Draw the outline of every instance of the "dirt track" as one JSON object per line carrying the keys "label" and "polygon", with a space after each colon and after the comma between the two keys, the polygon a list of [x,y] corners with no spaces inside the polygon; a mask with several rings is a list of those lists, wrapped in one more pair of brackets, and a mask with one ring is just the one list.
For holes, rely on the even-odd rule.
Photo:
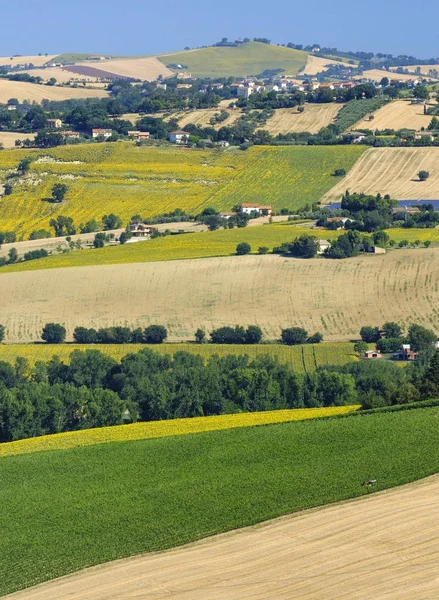
{"label": "dirt track", "polygon": [[196,544],[160,554],[152,554],[119,561],[85,571],[6,597],[10,600],[124,600],[138,598],[153,600],[289,600],[293,599],[340,600],[431,600],[439,598],[439,475],[422,481],[357,500],[282,518],[262,525],[214,537]]}

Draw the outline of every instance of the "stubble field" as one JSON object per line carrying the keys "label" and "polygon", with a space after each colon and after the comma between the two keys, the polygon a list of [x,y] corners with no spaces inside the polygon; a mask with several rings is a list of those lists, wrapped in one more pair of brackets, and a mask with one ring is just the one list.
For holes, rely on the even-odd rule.
{"label": "stubble field", "polygon": [[311,333],[320,330],[328,341],[357,339],[362,325],[380,325],[387,321],[396,321],[406,326],[414,322],[439,330],[439,312],[436,307],[439,299],[439,249],[397,250],[380,256],[366,255],[343,261],[290,259],[277,256],[250,256],[89,267],[1,274],[0,281],[3,293],[2,318],[10,342],[24,342],[38,340],[45,322],[59,322],[65,324],[69,334],[79,325],[98,328],[126,324],[134,327],[157,323],[167,326],[170,340],[192,340],[198,326],[208,331],[220,326],[237,324],[261,326],[267,339],[279,339],[281,327],[302,326]]}
{"label": "stubble field", "polygon": [[343,106],[343,104],[329,103],[327,104],[305,104],[303,112],[299,112],[295,109],[277,109],[274,116],[260,129],[268,130],[272,135],[300,132],[318,133],[320,129],[333,123],[336,116]]}
{"label": "stubble field", "polygon": [[39,103],[44,99],[55,101],[71,99],[96,98],[105,98],[109,96],[105,90],[82,88],[48,86],[22,82],[12,81],[4,79],[0,81],[0,103],[6,104],[10,98],[16,98],[21,102],[26,101]]}
{"label": "stubble field", "polygon": [[[392,198],[400,200],[413,199],[439,200],[439,171],[438,167],[439,155],[439,147],[429,148],[372,148],[367,150],[344,179],[323,196],[323,202],[339,201],[347,188],[352,192],[372,194],[390,194]],[[419,182],[417,175],[420,170],[427,170],[431,174],[426,182]]]}
{"label": "stubble field", "polygon": [[396,100],[384,106],[374,113],[374,119],[371,121],[367,119],[362,119],[353,126],[353,129],[370,129],[374,130],[393,129],[397,130],[402,129],[412,129],[419,130],[422,128],[427,128],[432,118],[432,115],[424,115],[424,106],[413,104],[406,100]]}

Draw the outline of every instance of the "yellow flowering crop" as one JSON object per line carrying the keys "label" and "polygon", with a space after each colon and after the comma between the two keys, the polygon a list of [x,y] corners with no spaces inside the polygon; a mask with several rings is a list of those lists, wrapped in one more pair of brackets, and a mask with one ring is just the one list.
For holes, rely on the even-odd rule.
{"label": "yellow flowering crop", "polygon": [[360,409],[359,404],[339,407],[283,410],[213,416],[138,423],[127,425],[100,428],[63,433],[0,444],[0,457],[12,456],[51,450],[60,450],[106,443],[141,440],[236,428],[319,418],[345,414]]}

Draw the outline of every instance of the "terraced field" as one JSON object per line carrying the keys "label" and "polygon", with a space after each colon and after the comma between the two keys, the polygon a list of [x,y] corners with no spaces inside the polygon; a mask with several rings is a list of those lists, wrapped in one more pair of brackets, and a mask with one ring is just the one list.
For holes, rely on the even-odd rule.
{"label": "terraced field", "polygon": [[[431,148],[372,148],[367,150],[344,179],[323,196],[323,202],[339,201],[343,193],[348,189],[352,192],[363,192],[369,194],[389,194],[396,199],[416,199],[435,200],[439,199],[439,171],[438,167],[439,155],[439,148],[433,147]],[[429,180],[420,183],[416,174],[421,170],[426,170],[430,172]]]}
{"label": "terraced field", "polygon": [[432,118],[431,115],[424,115],[424,106],[413,104],[408,100],[396,100],[384,106],[374,113],[374,118],[371,122],[368,117],[356,123],[352,129],[370,129],[374,130],[393,129],[397,130],[402,129],[410,129],[419,130],[422,128],[427,128]]}
{"label": "terraced field", "polygon": [[[12,195],[4,198],[0,204],[0,220],[2,230],[15,230],[19,238],[27,239],[32,231],[43,228],[50,229],[49,220],[59,214],[72,217],[77,225],[112,212],[120,216],[126,224],[135,213],[148,217],[180,208],[196,214],[209,205],[221,210],[230,210],[234,204],[253,201],[272,204],[275,209],[287,207],[296,209],[316,201],[338,181],[331,175],[335,167],[349,170],[363,152],[365,148],[347,146],[325,147],[255,147],[245,152],[238,150],[225,151],[176,148],[139,148],[131,143],[110,144],[71,146],[41,151],[6,151],[2,153],[3,178],[7,169],[15,168],[23,157],[29,156],[34,159],[29,176],[19,182]],[[50,197],[53,184],[61,179],[69,188],[62,205],[55,205],[43,199]]]}
{"label": "terraced field", "polygon": [[137,344],[118,345],[104,344],[83,345],[75,344],[65,344],[55,345],[42,344],[0,344],[0,361],[6,361],[12,363],[19,357],[26,358],[31,365],[38,361],[48,361],[57,356],[65,362],[69,362],[71,353],[75,350],[84,351],[88,349],[97,350],[119,361],[129,353],[135,353],[145,348],[172,356],[178,352],[186,352],[202,356],[206,361],[214,355],[224,356],[229,355],[246,355],[253,359],[262,356],[269,356],[278,360],[283,363],[291,364],[298,373],[312,372],[318,367],[329,365],[343,365],[358,360],[351,343],[328,343],[298,346],[286,346],[278,344],[242,345],[232,345],[200,344],[188,343],[155,345]]}
{"label": "terraced field", "polygon": [[[261,326],[267,339],[278,339],[282,327],[301,326],[311,333],[321,331],[327,341],[356,340],[360,329],[364,324],[377,325],[394,320],[407,326],[414,321],[439,331],[439,315],[436,307],[439,300],[439,248],[399,250],[383,255],[364,255],[344,261],[331,261],[326,259],[304,260],[268,255],[137,263],[9,273],[2,270],[0,281],[3,295],[1,320],[6,325],[8,342],[37,341],[46,322],[64,322],[70,336],[75,326],[102,327],[127,324],[136,328],[159,322],[168,328],[170,340],[183,341],[192,339],[196,328],[201,327],[208,331],[220,326],[238,323],[244,325],[257,324]],[[93,256],[97,251],[85,251],[82,256]]]}
{"label": "terraced field", "polygon": [[274,116],[270,120],[261,128],[269,131],[272,135],[300,132],[318,133],[321,128],[330,125],[334,120],[343,105],[334,103],[326,104],[306,104],[302,113],[294,109],[277,109]]}
{"label": "terraced field", "polygon": [[212,47],[187,51],[178,53],[160,55],[156,57],[165,65],[170,64],[180,64],[189,66],[187,71],[197,77],[209,77],[213,78],[235,76],[258,75],[269,69],[283,69],[285,75],[296,75],[307,62],[307,53],[283,47],[255,42],[251,42],[235,48],[231,47]]}

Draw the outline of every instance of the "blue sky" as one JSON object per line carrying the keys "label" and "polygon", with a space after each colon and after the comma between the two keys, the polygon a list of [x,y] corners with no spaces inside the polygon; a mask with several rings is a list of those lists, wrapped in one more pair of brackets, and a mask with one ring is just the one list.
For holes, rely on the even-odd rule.
{"label": "blue sky", "polygon": [[211,44],[223,37],[268,37],[275,43],[318,43],[340,49],[412,54],[421,58],[439,57],[439,0],[430,0],[416,3],[405,0],[370,0],[366,3],[353,0],[315,0],[311,1],[283,0],[264,2],[257,0],[171,0],[165,1],[133,0],[22,0],[18,2],[0,0],[1,12],[0,55],[75,52],[84,52],[129,55],[146,55]]}

